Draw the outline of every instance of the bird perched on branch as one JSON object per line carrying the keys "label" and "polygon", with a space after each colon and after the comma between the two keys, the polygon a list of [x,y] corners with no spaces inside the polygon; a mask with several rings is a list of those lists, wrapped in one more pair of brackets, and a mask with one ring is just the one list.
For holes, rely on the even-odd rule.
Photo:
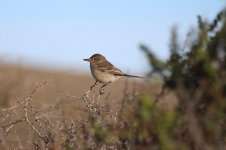
{"label": "bird perched on branch", "polygon": [[96,81],[95,83],[95,85],[97,81],[98,82],[105,84],[102,87],[102,88],[106,86],[108,84],[120,79],[124,77],[142,78],[144,78],[138,76],[126,74],[124,73],[109,62],[103,55],[99,54],[94,54],[88,59],[84,59],[84,61],[86,61],[90,62],[90,68],[92,75]]}

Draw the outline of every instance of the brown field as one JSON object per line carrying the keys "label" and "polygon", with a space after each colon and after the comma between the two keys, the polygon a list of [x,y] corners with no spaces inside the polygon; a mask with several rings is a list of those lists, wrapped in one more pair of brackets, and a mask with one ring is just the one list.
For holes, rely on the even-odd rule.
{"label": "brown field", "polygon": [[[67,72],[53,71],[41,70],[5,64],[0,64],[0,83],[1,81],[0,90],[0,104],[2,111],[1,120],[1,128],[0,137],[1,142],[0,149],[33,149],[35,145],[34,140],[31,140],[30,137],[34,138],[37,137],[35,130],[32,125],[42,132],[41,122],[36,123],[33,116],[40,115],[38,116],[46,115],[44,122],[49,119],[49,123],[43,123],[45,128],[49,128],[50,124],[59,123],[59,120],[64,121],[64,123],[68,125],[72,122],[80,122],[88,119],[89,111],[91,110],[84,101],[83,96],[87,92],[94,81],[90,74],[69,73]],[[126,80],[125,79],[107,86],[105,94],[100,96],[98,93],[100,86],[94,88],[95,92],[90,94],[89,96],[93,104],[99,104],[98,108],[103,107],[107,107],[112,114],[112,118],[114,111],[112,110],[118,108],[117,106],[125,97],[133,99],[143,93],[148,91],[150,94],[155,95],[160,92],[161,86],[159,82],[157,82],[146,80],[136,80],[132,79]],[[171,94],[170,96],[162,98],[157,104],[161,108],[171,108],[175,107],[176,102]],[[26,112],[24,101],[32,95],[31,99],[28,104]],[[129,114],[134,111],[128,108],[125,113]],[[24,119],[29,118],[32,123],[29,128],[29,122]],[[40,88],[37,88],[37,84],[41,84],[45,82]],[[18,106],[17,108],[8,110],[7,109],[14,106]],[[42,145],[44,144],[37,140],[37,145]],[[130,102],[129,105],[122,105],[125,107],[130,107]],[[108,120],[109,116],[105,115]],[[34,94],[30,94],[33,90]],[[54,137],[56,141],[58,137]],[[57,149],[56,145],[53,149]],[[94,100],[99,99],[99,102]],[[62,136],[59,140],[62,141]],[[52,126],[51,131],[54,130]],[[26,117],[26,113],[27,113],[28,117]],[[44,132],[40,134],[44,134]]]}

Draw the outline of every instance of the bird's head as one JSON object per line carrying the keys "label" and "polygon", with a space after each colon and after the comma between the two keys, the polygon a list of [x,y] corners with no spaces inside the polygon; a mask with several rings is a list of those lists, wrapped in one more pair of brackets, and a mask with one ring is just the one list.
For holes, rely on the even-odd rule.
{"label": "bird's head", "polygon": [[93,55],[88,59],[84,59],[84,61],[87,61],[91,63],[98,63],[106,60],[106,59],[103,55],[99,54],[95,54]]}

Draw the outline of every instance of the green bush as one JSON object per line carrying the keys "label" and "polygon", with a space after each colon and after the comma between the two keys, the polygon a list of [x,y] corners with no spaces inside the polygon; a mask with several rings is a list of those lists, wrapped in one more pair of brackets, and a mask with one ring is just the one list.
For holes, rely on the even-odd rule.
{"label": "green bush", "polygon": [[[208,23],[198,16],[198,25],[197,32],[190,32],[186,40],[184,45],[178,43],[177,36],[177,29],[173,27],[170,48],[170,58],[166,61],[161,61],[145,46],[141,44],[141,49],[146,55],[151,65],[152,70],[151,70],[149,75],[157,74],[162,78],[165,90],[175,93],[179,102],[178,108],[173,112],[167,112],[159,113],[158,116],[153,118],[153,115],[149,114],[156,127],[153,129],[157,136],[160,148],[165,149],[175,149],[175,146],[181,145],[183,148],[192,149],[225,149],[226,137],[226,21],[226,9],[220,11],[213,23]],[[153,113],[153,107],[151,109]]]}

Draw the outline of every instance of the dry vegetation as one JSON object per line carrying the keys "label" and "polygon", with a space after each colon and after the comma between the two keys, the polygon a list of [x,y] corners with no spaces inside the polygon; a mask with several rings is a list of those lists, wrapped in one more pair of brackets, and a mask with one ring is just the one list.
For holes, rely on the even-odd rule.
{"label": "dry vegetation", "polygon": [[214,20],[209,23],[199,16],[197,29],[190,32],[184,43],[179,43],[176,28],[173,28],[170,44],[170,57],[165,61],[158,59],[152,51],[144,45],[141,45],[141,49],[146,55],[151,67],[149,75],[151,80],[152,75],[158,75],[162,82],[152,82],[148,80],[141,81],[125,80],[112,84],[105,89],[103,96],[99,91],[101,86],[94,86],[92,78],[84,75],[79,75],[53,72],[43,72],[5,65],[0,66],[1,71],[0,78],[1,109],[0,126],[0,139],[1,145],[0,149],[55,149],[53,150],[88,149],[101,150],[119,149],[138,150],[136,149],[167,150],[191,150],[222,150],[226,149],[226,43],[226,8],[219,12]]}
{"label": "dry vegetation", "polygon": [[[107,133],[100,133],[106,128],[117,129],[118,131],[125,126],[125,116],[133,112],[133,105],[138,102],[137,96],[149,89],[149,84],[144,84],[143,81],[122,80],[108,86],[104,91],[104,95],[100,95],[99,90],[100,86],[90,87],[94,82],[91,76],[71,74],[67,73],[52,72],[42,71],[4,64],[0,65],[1,73],[0,78],[1,84],[0,88],[1,96],[1,104],[0,139],[1,145],[0,149],[76,149],[118,149],[120,145],[120,140],[116,137],[115,133],[108,133],[113,135],[98,135]],[[156,93],[160,91],[160,83],[153,83],[153,87],[152,94]],[[102,140],[106,140],[108,144],[103,144]],[[160,107],[164,104],[159,103]],[[172,104],[169,108],[174,106]]]}

